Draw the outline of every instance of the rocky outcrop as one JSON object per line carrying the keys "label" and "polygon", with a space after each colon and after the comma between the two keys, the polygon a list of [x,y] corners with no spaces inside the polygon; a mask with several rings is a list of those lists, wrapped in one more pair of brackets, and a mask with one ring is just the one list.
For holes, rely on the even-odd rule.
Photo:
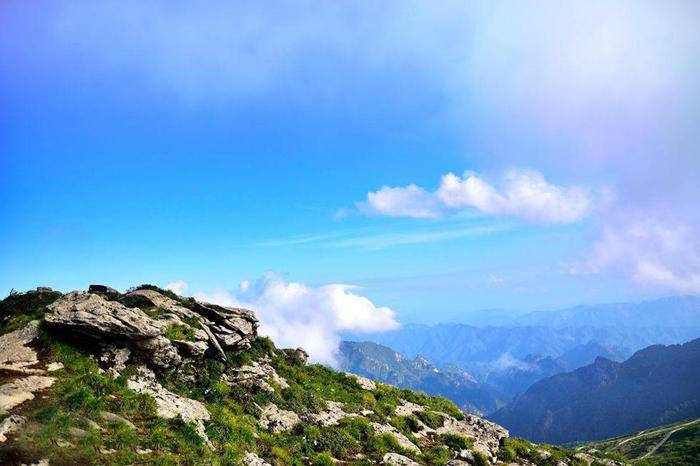
{"label": "rocky outcrop", "polygon": [[207,320],[207,325],[224,349],[240,350],[248,348],[257,335],[258,323],[257,319],[252,311],[238,308],[224,307],[208,303],[193,302],[192,310]]}
{"label": "rocky outcrop", "polygon": [[0,336],[0,370],[3,370],[28,374],[37,373],[44,373],[39,369],[33,369],[30,367],[38,364],[37,352],[28,345],[38,336],[37,331],[39,325],[39,321],[32,321],[23,328],[7,334]]}
{"label": "rocky outcrop", "polygon": [[136,341],[153,338],[162,334],[165,326],[151,318],[138,308],[128,308],[119,302],[107,300],[97,294],[77,292],[72,292],[64,296],[47,307],[51,312],[46,315],[45,320],[48,326],[92,338],[100,338]]}
{"label": "rocky outcrop", "polygon": [[148,289],[136,289],[119,298],[121,302],[130,307],[156,308],[171,314],[184,321],[190,321],[194,319],[199,322],[208,339],[213,352],[225,359],[225,349],[244,349],[248,348],[257,335],[258,322],[253,312],[245,309],[224,307],[208,303],[200,303],[193,300],[185,302],[186,306],[154,290]]}
{"label": "rocky outcrop", "polygon": [[[256,337],[258,323],[252,312],[242,309],[226,308],[211,304],[186,301],[190,308],[154,290],[148,289],[137,289],[119,297],[119,301],[106,299],[100,293],[71,292],[48,306],[49,312],[45,319],[48,327],[61,330],[64,334],[85,336],[114,348],[121,348],[132,352],[144,362],[155,368],[162,369],[177,367],[187,360],[201,360],[208,354],[214,354],[225,360],[225,349],[246,349]],[[192,335],[191,339],[170,339],[165,336],[171,324],[189,329],[188,333]],[[106,361],[115,366],[115,373],[119,372],[119,367],[124,361]],[[31,358],[28,351],[25,358]],[[123,355],[114,355],[117,359]],[[142,308],[152,313],[147,314]]]}
{"label": "rocky outcrop", "polygon": [[0,415],[5,415],[13,408],[26,401],[33,399],[36,392],[50,387],[57,380],[52,377],[30,375],[23,378],[18,379],[0,386]]}

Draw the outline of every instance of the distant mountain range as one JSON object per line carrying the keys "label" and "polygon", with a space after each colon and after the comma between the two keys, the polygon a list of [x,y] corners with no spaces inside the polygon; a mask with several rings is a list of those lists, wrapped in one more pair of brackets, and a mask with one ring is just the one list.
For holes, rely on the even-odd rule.
{"label": "distant mountain range", "polygon": [[671,328],[684,328],[700,326],[700,297],[692,296],[675,296],[634,303],[619,303],[578,306],[562,310],[533,312],[514,318],[513,324],[529,326],[547,326],[556,328],[575,327],[615,327],[650,328],[658,327]]}
{"label": "distant mountain range", "polygon": [[508,428],[513,435],[521,436],[533,441],[546,441],[554,443],[602,439],[681,420],[700,416],[700,338],[682,345],[654,345],[637,352],[621,364],[598,356],[594,363],[570,372],[553,376],[535,383],[523,394],[489,417]]}
{"label": "distant mountain range", "polygon": [[[349,340],[368,340],[381,346],[372,347],[365,343],[357,347],[345,342],[341,350],[346,368],[390,383],[446,396],[476,412],[489,413],[528,389],[534,383],[557,374],[568,372],[592,363],[599,356],[611,361],[623,361],[639,350],[657,344],[678,344],[700,337],[700,297],[679,296],[638,303],[624,303],[577,307],[556,311],[534,312],[522,315],[501,311],[483,311],[491,314],[491,319],[509,321],[508,325],[483,327],[452,323],[433,325],[409,324],[394,332],[345,336]],[[417,369],[422,363],[440,372],[438,377],[426,378],[427,370]],[[473,380],[472,385],[452,374],[468,373]],[[477,320],[475,313],[469,313],[470,319]]]}
{"label": "distant mountain range", "polygon": [[[599,355],[615,360],[623,360],[638,350],[656,344],[676,344],[700,337],[700,298],[680,296],[639,303],[629,303],[579,307],[558,311],[535,312],[519,317],[513,325],[479,327],[471,325],[450,323],[434,325],[407,324],[397,331],[365,335],[346,335],[347,340],[367,340],[387,346],[409,358],[424,356],[439,368],[456,366],[470,373],[480,382],[498,379],[498,372],[521,372],[525,378],[537,378],[538,373],[544,376],[589,364]],[[547,357],[553,358],[560,367],[555,369]],[[519,389],[523,384],[517,383],[509,386]]]}
{"label": "distant mountain range", "polygon": [[339,369],[364,376],[400,387],[423,391],[432,395],[443,396],[452,400],[465,410],[478,414],[491,412],[504,404],[507,400],[505,396],[498,397],[492,390],[484,389],[469,373],[454,367],[440,370],[424,357],[409,359],[390,348],[370,342],[351,342],[345,341],[341,343],[339,355]]}

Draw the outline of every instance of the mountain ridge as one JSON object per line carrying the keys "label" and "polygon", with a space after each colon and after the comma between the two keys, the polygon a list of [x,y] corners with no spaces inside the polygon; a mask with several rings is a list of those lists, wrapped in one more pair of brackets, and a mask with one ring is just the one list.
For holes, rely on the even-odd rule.
{"label": "mountain ridge", "polygon": [[534,440],[558,443],[600,439],[700,415],[700,375],[697,370],[700,365],[700,338],[680,345],[653,345],[636,352],[633,356],[620,363],[599,356],[594,363],[571,372],[555,375],[534,384],[523,394],[489,417],[509,427],[514,433]]}

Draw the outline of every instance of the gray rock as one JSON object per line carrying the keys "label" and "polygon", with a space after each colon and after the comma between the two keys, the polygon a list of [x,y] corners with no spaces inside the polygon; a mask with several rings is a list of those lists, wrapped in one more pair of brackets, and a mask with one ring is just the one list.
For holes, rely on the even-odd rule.
{"label": "gray rock", "polygon": [[266,362],[261,363],[257,362],[252,362],[251,364],[242,366],[231,371],[230,374],[225,374],[222,378],[228,385],[233,386],[239,385],[253,390],[262,391],[268,393],[273,393],[274,389],[269,382],[271,381],[283,388],[288,388],[289,386],[286,380],[278,375],[274,368]]}
{"label": "gray rock", "polygon": [[372,422],[371,425],[374,431],[375,435],[379,435],[387,433],[394,437],[402,448],[415,451],[416,453],[420,453],[422,451],[413,442],[391,425]]}
{"label": "gray rock", "polygon": [[86,431],[82,429],[74,427],[70,427],[68,430],[70,434],[74,437],[80,438],[85,437],[89,435],[89,432]]}
{"label": "gray rock", "polygon": [[7,439],[7,436],[20,430],[23,428],[27,421],[24,417],[17,415],[11,415],[3,420],[0,424],[0,443],[4,443]]}
{"label": "gray rock", "polygon": [[[257,337],[258,322],[252,311],[236,308],[229,308],[207,303],[191,302],[191,309],[184,307],[176,301],[154,290],[143,289],[129,292],[119,300],[127,306],[157,307],[182,319],[198,319],[202,328],[202,341],[208,340],[208,349],[222,359],[226,360],[225,349],[247,349],[252,341]],[[187,350],[195,351],[196,356],[199,348],[188,347]]]}
{"label": "gray rock", "polygon": [[30,369],[30,366],[34,366],[38,363],[37,352],[28,345],[38,336],[37,332],[39,321],[32,321],[23,328],[0,336],[0,370],[4,370],[22,373],[42,373],[43,371],[39,369]]}
{"label": "gray rock", "polygon": [[219,342],[224,349],[245,349],[249,348],[251,343],[257,336],[258,321],[253,312],[245,309],[224,307],[208,303],[193,302],[192,310],[212,323],[208,326]]}
{"label": "gray rock", "polygon": [[108,422],[119,422],[124,424],[133,429],[136,429],[136,426],[130,421],[116,414],[106,411],[100,411],[100,417],[104,420]]}
{"label": "gray rock", "polygon": [[338,424],[338,421],[347,417],[357,417],[357,414],[351,413],[346,413],[343,409],[343,403],[336,401],[326,401],[326,409],[318,413],[311,414],[305,418],[308,420],[324,426],[333,426]]}
{"label": "gray rock", "polygon": [[49,312],[44,319],[49,327],[78,333],[91,338],[108,338],[134,341],[157,337],[163,333],[164,325],[152,319],[138,308],[128,308],[117,301],[109,301],[98,295],[89,293],[71,292],[48,306]]}
{"label": "gray rock", "polygon": [[49,372],[54,372],[63,369],[64,367],[63,363],[59,362],[51,362],[53,363],[49,363],[46,367],[46,371]]}
{"label": "gray rock", "polygon": [[244,460],[244,464],[247,466],[271,466],[270,464],[266,462],[256,454],[251,452],[245,454]]}
{"label": "gray rock", "polygon": [[420,466],[420,464],[405,456],[395,453],[389,452],[384,455],[382,459],[382,464],[393,466]]}
{"label": "gray rock", "polygon": [[306,364],[308,360],[309,356],[309,354],[302,348],[296,348],[295,353],[296,355],[302,363],[302,364]]}
{"label": "gray rock", "polygon": [[204,439],[207,444],[211,446],[205,431],[204,422],[210,420],[210,415],[204,404],[198,401],[183,397],[171,392],[158,383],[154,373],[148,368],[141,366],[138,370],[138,374],[128,380],[128,387],[136,392],[149,395],[153,397],[156,403],[158,416],[169,419],[178,418],[188,422],[193,422],[196,426],[198,434]]}
{"label": "gray rock", "polygon": [[154,338],[141,340],[134,342],[136,348],[147,356],[147,362],[151,365],[161,368],[168,369],[179,365],[182,361],[181,357],[173,343],[163,336],[158,336]]}
{"label": "gray rock", "polygon": [[413,414],[416,412],[420,412],[424,411],[424,407],[420,405],[404,400],[401,400],[402,404],[396,407],[395,412],[396,416],[408,416]]}
{"label": "gray rock", "polygon": [[31,375],[0,386],[0,415],[5,415],[13,408],[25,401],[33,399],[36,392],[50,387],[57,380],[51,377]]}
{"label": "gray rock", "polygon": [[128,347],[122,347],[114,345],[108,345],[99,356],[100,363],[107,367],[107,372],[116,377],[120,376],[120,372],[126,368],[126,364],[129,359],[131,352]]}
{"label": "gray rock", "polygon": [[279,432],[288,431],[301,421],[298,415],[295,412],[279,409],[275,404],[271,403],[262,409],[261,415],[259,421],[259,425],[265,429],[269,429],[275,432]]}
{"label": "gray rock", "polygon": [[152,307],[156,307],[173,314],[181,318],[189,318],[198,317],[198,314],[181,305],[176,301],[154,290],[145,289],[131,291],[120,298],[120,302],[129,307],[140,307],[145,308]]}
{"label": "gray rock", "polygon": [[435,433],[439,435],[446,434],[455,434],[464,436],[473,439],[474,445],[474,449],[484,454],[491,460],[495,460],[499,447],[501,439],[508,436],[508,431],[499,425],[483,419],[477,416],[465,413],[465,420],[458,420],[450,416],[443,414],[444,421],[443,426],[435,430]]}
{"label": "gray rock", "polygon": [[314,422],[323,426],[328,426],[337,425],[341,419],[349,417],[356,417],[359,415],[352,413],[348,413],[343,410],[343,405],[341,402],[331,401],[326,401],[326,410],[316,413],[310,415],[305,419]]}
{"label": "gray rock", "polygon": [[348,376],[354,378],[361,387],[366,390],[376,390],[376,383],[368,378],[349,372],[344,372]]}

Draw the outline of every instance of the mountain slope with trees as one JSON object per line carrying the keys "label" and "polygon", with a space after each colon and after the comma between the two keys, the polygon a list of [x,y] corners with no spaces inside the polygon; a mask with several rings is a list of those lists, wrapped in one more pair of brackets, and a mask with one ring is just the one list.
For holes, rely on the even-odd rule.
{"label": "mountain slope with trees", "polygon": [[507,427],[515,434],[536,441],[559,443],[607,438],[685,419],[700,416],[700,338],[681,345],[655,345],[639,351],[621,364],[600,357],[592,364],[568,373],[561,374],[539,381],[509,404],[489,417]]}

